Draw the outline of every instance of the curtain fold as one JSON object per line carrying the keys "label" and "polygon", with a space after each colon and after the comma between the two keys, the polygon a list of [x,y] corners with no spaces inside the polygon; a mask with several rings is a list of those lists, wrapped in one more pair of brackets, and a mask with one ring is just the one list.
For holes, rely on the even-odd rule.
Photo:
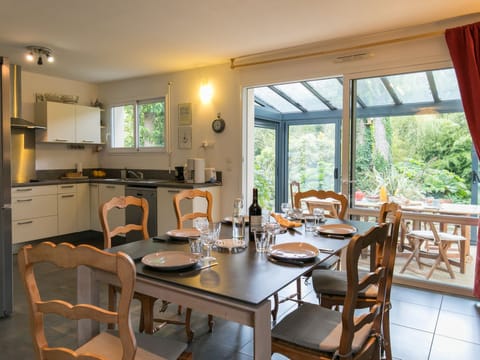
{"label": "curtain fold", "polygon": [[[465,114],[476,152],[480,157],[480,22],[445,30],[445,37],[456,74]],[[477,248],[475,262],[475,276],[473,293],[475,297],[480,298],[480,243],[478,235],[477,238]],[[480,237],[480,230],[478,234]]]}

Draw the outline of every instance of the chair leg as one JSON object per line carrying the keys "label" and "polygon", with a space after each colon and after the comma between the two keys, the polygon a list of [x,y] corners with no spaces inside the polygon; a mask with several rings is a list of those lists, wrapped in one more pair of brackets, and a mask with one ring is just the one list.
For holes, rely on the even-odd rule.
{"label": "chair leg", "polygon": [[212,333],[213,332],[213,328],[215,323],[213,319],[213,315],[209,314],[208,317],[208,323],[209,329],[209,333]]}
{"label": "chair leg", "polygon": [[[110,311],[114,311],[116,308],[117,297],[116,296],[116,290],[114,286],[110,285],[108,287],[108,308]],[[108,324],[108,329],[114,329],[114,324]]]}
{"label": "chair leg", "polygon": [[139,331],[140,333],[144,332],[148,334],[152,334],[155,332],[153,314],[154,308],[154,304],[156,299],[149,296],[140,296],[141,306],[141,311],[139,327]]}
{"label": "chair leg", "polygon": [[192,310],[191,308],[187,308],[186,310],[185,321],[185,327],[187,338],[188,343],[191,343],[193,339],[194,334],[192,330],[191,329],[191,318]]}
{"label": "chair leg", "polygon": [[277,316],[279,307],[279,298],[278,293],[275,293],[273,297],[274,297],[274,306],[272,310],[271,311],[272,320],[275,321],[276,321]]}
{"label": "chair leg", "polygon": [[387,310],[383,315],[382,327],[383,337],[383,357],[387,360],[392,360],[392,352],[390,338],[390,331],[389,310]]}

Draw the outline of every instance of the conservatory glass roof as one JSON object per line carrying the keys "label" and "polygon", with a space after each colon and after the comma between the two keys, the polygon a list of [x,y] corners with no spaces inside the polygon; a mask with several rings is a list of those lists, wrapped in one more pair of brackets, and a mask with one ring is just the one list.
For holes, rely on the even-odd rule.
{"label": "conservatory glass roof", "polygon": [[[360,79],[355,82],[357,87],[356,106],[360,116],[381,116],[414,114],[421,110],[429,109],[438,112],[458,112],[463,110],[455,74],[453,68],[412,73]],[[256,110],[284,119],[297,118],[302,114],[316,113],[322,116],[339,116],[343,106],[343,77],[336,77],[327,79],[311,80],[260,87],[254,89]]]}

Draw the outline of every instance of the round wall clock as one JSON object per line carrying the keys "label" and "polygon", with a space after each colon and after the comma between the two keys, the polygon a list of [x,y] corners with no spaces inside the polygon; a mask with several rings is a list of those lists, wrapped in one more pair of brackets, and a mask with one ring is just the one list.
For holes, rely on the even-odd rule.
{"label": "round wall clock", "polygon": [[217,119],[213,120],[212,124],[212,128],[216,133],[220,133],[224,131],[225,127],[225,121],[219,116],[218,115]]}

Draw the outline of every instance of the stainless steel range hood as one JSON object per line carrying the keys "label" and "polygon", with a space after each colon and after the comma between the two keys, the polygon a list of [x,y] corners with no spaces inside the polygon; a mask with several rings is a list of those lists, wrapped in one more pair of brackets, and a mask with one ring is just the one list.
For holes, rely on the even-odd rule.
{"label": "stainless steel range hood", "polygon": [[35,124],[35,123],[25,119],[22,116],[22,108],[21,85],[21,67],[17,65],[11,64],[10,67],[11,96],[11,127],[15,128],[38,129],[36,128],[43,129],[46,127]]}

